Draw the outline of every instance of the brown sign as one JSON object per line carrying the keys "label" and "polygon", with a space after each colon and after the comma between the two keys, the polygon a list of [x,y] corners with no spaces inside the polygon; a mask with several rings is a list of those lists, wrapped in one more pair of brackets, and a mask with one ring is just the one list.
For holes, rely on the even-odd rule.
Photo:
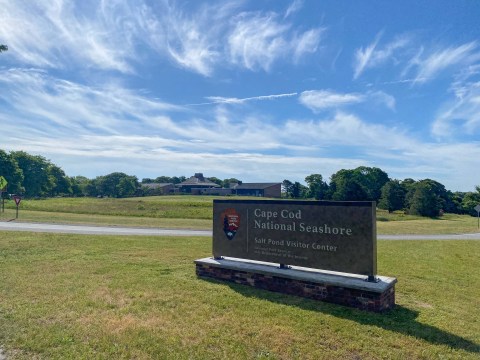
{"label": "brown sign", "polygon": [[289,201],[251,200],[214,200],[213,217],[213,253],[215,257],[225,256],[328,270],[374,276],[376,275],[376,215],[374,202]]}

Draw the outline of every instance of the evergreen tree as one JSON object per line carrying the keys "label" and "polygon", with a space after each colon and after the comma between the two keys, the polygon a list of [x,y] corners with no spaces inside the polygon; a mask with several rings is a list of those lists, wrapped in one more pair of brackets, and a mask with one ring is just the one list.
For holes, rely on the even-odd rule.
{"label": "evergreen tree", "polygon": [[399,210],[403,209],[404,205],[405,197],[405,190],[402,186],[398,180],[391,180],[384,185],[381,190],[381,197],[377,206],[382,209],[388,210],[389,213],[393,211]]}
{"label": "evergreen tree", "polygon": [[442,208],[442,200],[433,190],[431,186],[428,182],[420,181],[422,182],[418,182],[413,193],[409,210],[409,214],[423,216],[434,217],[439,216],[440,212]]}

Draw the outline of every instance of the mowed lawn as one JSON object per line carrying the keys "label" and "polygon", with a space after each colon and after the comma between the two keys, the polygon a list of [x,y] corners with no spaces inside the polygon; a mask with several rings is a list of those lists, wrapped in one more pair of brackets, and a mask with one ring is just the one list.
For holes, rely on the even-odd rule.
{"label": "mowed lawn", "polygon": [[433,359],[478,359],[480,355],[479,291],[480,287],[480,241],[378,241],[378,274],[397,277],[397,308],[385,314],[374,314],[348,308],[217,281],[197,279],[193,260],[211,255],[211,240],[207,238],[126,237],[0,232],[0,344],[9,359]]}

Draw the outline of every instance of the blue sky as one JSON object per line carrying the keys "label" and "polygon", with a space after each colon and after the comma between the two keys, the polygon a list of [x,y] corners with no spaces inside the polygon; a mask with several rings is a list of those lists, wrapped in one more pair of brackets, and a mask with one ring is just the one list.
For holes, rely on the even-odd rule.
{"label": "blue sky", "polygon": [[0,149],[22,150],[43,156],[63,168],[68,175],[93,177],[119,171],[142,178],[146,177],[192,175],[196,172],[220,178],[236,177],[246,182],[291,180],[303,182],[306,175],[319,172],[327,180],[335,171],[363,166],[380,167],[392,178],[435,179],[453,191],[473,191],[480,180],[480,1],[219,1],[106,0],[102,1],[22,1],[0,0],[0,43],[9,45],[9,51],[0,54]]}

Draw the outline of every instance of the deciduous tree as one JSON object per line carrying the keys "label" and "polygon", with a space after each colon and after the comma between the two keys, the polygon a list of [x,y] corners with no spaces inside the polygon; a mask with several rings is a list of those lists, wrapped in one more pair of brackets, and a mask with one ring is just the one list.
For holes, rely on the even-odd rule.
{"label": "deciduous tree", "polygon": [[24,192],[24,189],[22,185],[24,179],[23,172],[19,167],[17,162],[13,156],[2,150],[0,150],[0,176],[2,176],[6,179],[8,183],[7,188],[9,193],[13,193],[20,194]]}
{"label": "deciduous tree", "polygon": [[323,179],[322,175],[318,174],[311,174],[305,178],[305,182],[307,183],[308,187],[308,193],[307,197],[312,198],[314,198],[318,200],[323,199],[325,199],[328,190],[328,186],[326,182]]}
{"label": "deciduous tree", "polygon": [[18,151],[16,152],[12,152],[11,154],[18,164],[24,175],[23,186],[25,189],[25,196],[28,197],[47,196],[51,191],[55,183],[54,179],[49,175],[48,168],[52,165],[48,160],[41,156],[37,155],[31,155],[23,151]]}

